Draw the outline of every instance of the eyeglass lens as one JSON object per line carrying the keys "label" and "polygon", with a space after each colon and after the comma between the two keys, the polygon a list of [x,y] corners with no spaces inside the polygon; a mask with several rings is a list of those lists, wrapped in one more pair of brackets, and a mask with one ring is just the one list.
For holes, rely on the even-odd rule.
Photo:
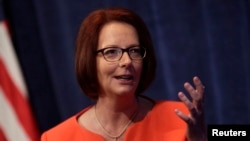
{"label": "eyeglass lens", "polygon": [[141,47],[133,47],[125,49],[120,48],[116,47],[109,47],[111,48],[107,48],[103,50],[103,54],[106,60],[109,61],[116,61],[120,60],[124,52],[127,52],[129,55],[131,59],[135,60],[139,60],[144,58],[145,56],[145,49]]}

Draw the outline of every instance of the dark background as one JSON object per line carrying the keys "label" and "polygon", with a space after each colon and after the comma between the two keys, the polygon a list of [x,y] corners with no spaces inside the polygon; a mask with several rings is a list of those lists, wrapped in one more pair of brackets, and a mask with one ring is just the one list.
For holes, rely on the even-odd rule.
{"label": "dark background", "polygon": [[32,109],[39,126],[40,133],[48,129],[71,116],[92,103],[81,91],[76,81],[74,70],[74,48],[76,35],[81,22],[92,10],[99,8],[114,6],[122,6],[133,10],[143,18],[151,32],[154,43],[158,61],[157,76],[153,84],[144,94],[156,99],[163,99],[178,100],[177,96],[177,92],[181,90],[185,92],[183,88],[183,83],[187,81],[192,81],[192,77],[196,75],[200,77],[206,87],[205,97],[206,119],[208,124],[250,124],[250,42],[249,44],[250,36],[250,4],[249,0],[140,0],[142,1],[128,0],[120,1],[112,0],[22,0],[3,0],[5,15],[8,20],[15,48],[20,61],[28,88]]}

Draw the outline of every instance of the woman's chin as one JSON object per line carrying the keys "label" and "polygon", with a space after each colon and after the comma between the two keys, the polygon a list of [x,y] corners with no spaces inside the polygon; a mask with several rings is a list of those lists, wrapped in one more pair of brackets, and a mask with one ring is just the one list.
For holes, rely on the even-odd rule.
{"label": "woman's chin", "polygon": [[134,94],[135,92],[135,88],[126,88],[122,87],[124,88],[117,88],[117,90],[115,92],[116,94],[121,96],[124,95]]}

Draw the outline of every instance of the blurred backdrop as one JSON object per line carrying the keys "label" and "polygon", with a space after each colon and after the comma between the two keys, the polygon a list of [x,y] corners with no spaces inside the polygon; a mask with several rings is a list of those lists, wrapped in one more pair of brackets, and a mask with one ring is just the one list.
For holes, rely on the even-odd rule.
{"label": "blurred backdrop", "polygon": [[187,81],[192,81],[192,77],[196,75],[200,77],[206,87],[205,97],[206,119],[208,124],[250,124],[250,27],[250,0],[143,0],[139,1],[131,0],[122,1],[108,0],[8,0],[1,0],[5,17],[8,21],[12,42],[20,64],[28,91],[30,105],[39,129],[40,133],[48,129],[76,113],[92,103],[81,91],[76,81],[74,70],[74,55],[75,39],[80,25],[83,19],[94,9],[115,6],[120,6],[128,8],[139,14],[145,21],[152,35],[157,56],[158,61],[157,76],[153,84],[144,94],[156,99],[163,99],[178,100],[177,94],[179,90],[184,92],[183,83]]}

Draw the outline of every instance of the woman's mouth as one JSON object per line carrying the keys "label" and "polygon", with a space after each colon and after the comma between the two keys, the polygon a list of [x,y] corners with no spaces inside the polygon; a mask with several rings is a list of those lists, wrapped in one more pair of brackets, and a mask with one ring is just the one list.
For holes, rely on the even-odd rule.
{"label": "woman's mouth", "polygon": [[115,76],[115,78],[119,80],[123,80],[130,81],[134,79],[135,78],[131,75],[118,75],[120,76]]}

